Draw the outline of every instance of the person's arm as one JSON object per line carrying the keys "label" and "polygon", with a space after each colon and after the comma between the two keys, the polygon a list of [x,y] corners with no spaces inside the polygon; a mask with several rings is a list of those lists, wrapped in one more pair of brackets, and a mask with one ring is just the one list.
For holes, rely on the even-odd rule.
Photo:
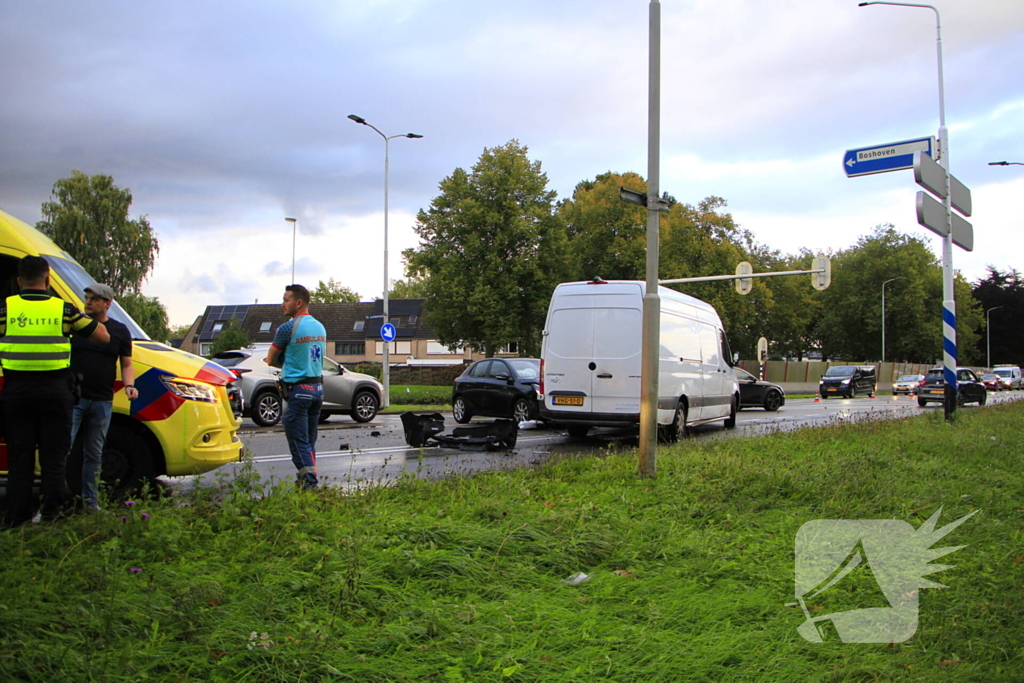
{"label": "person's arm", "polygon": [[275,364],[277,357],[281,352],[276,346],[272,345],[269,350],[267,356],[265,360],[268,365],[272,367],[278,367]]}
{"label": "person's arm", "polygon": [[122,380],[125,388],[126,397],[130,400],[135,400],[138,396],[138,392],[134,385],[135,377],[133,364],[131,356],[121,356],[120,359]]}
{"label": "person's arm", "polygon": [[92,343],[103,344],[110,341],[110,335],[105,325],[96,321],[92,321],[96,323],[96,327],[92,333],[88,338]]}
{"label": "person's arm", "polygon": [[284,364],[278,360],[279,356],[284,353],[285,349],[291,341],[292,328],[296,323],[293,319],[280,326],[276,332],[274,340],[269,350],[265,360],[268,365],[272,367],[279,368]]}
{"label": "person's arm", "polygon": [[106,326],[85,316],[71,304],[65,303],[64,322],[64,331],[66,335],[74,334],[87,339],[94,343],[103,344],[110,341],[110,336]]}

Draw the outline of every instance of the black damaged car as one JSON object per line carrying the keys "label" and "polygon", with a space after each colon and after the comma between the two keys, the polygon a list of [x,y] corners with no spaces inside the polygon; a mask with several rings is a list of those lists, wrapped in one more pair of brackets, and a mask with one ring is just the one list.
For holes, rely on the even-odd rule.
{"label": "black damaged car", "polygon": [[[958,404],[962,405],[969,403],[976,403],[980,406],[985,406],[987,398],[987,391],[984,385],[973,371],[967,368],[957,368],[956,372],[957,376]],[[920,386],[918,392],[918,405],[924,407],[930,402],[944,402],[945,382],[943,368],[935,368],[928,371],[924,381]]]}

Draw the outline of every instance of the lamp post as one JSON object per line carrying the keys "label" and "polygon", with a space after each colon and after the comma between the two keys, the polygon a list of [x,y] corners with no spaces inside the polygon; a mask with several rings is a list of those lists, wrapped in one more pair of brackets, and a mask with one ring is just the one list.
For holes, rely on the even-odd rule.
{"label": "lamp post", "polygon": [[954,292],[954,275],[952,263],[952,211],[950,185],[950,169],[948,131],[945,122],[941,24],[939,11],[932,5],[924,4],[893,2],[861,2],[858,6],[881,5],[931,9],[936,15],[936,39],[938,74],[939,124],[938,139],[938,162],[946,172],[946,190],[943,202],[947,218],[947,230],[942,242],[943,292],[943,357],[945,388],[944,413],[948,420],[956,410],[957,381],[956,376],[957,352],[956,343],[956,322]]}
{"label": "lamp post", "polygon": [[292,217],[285,217],[286,222],[292,223],[293,229],[293,254],[292,263],[291,284],[295,284],[295,271],[296,249],[296,229],[297,219]]}
{"label": "lamp post", "polygon": [[[420,134],[410,133],[387,136],[374,126],[358,115],[351,114],[347,117],[357,123],[366,126],[377,132],[385,141],[384,194],[384,275],[383,298],[383,313],[382,326],[389,323],[389,307],[388,250],[388,222],[389,200],[389,140],[402,137],[414,139],[423,138]],[[383,360],[382,377],[384,388],[384,395],[382,408],[390,406],[390,377],[389,358],[390,342],[386,341],[383,344]]]}
{"label": "lamp post", "polygon": [[882,309],[881,356],[881,362],[884,363],[886,359],[885,350],[885,325],[886,321],[885,310],[885,286],[891,282],[902,279],[907,279],[903,276],[901,276],[884,281],[881,288],[882,294]]}
{"label": "lamp post", "polygon": [[986,310],[986,322],[987,344],[987,367],[990,371],[992,369],[991,358],[991,346],[990,342],[991,338],[990,315],[991,311],[1003,308],[1005,306],[996,306]]}
{"label": "lamp post", "polygon": [[989,162],[988,165],[997,166],[1020,165],[1024,166],[1024,163],[1020,162],[997,161],[999,162]]}

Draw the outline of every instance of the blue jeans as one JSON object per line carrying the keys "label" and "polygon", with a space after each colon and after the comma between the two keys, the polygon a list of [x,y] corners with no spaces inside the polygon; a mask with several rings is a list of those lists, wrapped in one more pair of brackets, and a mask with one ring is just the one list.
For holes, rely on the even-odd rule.
{"label": "blue jeans", "polygon": [[82,433],[83,464],[82,469],[82,497],[87,507],[98,507],[98,485],[102,468],[102,457],[112,412],[112,401],[91,400],[82,398],[74,406],[72,417],[71,442],[73,446],[80,429]]}
{"label": "blue jeans", "polygon": [[283,419],[285,432],[293,462],[298,472],[298,478],[305,488],[313,488],[318,485],[315,450],[318,433],[317,429],[323,398],[323,384],[292,384]]}

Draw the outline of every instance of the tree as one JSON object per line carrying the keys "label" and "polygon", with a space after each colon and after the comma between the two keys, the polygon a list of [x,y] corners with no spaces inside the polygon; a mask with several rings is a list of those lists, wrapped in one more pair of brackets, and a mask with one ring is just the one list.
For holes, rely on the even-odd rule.
{"label": "tree", "polygon": [[357,303],[361,300],[359,294],[335,281],[330,277],[327,283],[320,280],[316,289],[310,293],[310,303],[336,303],[340,302]]}
{"label": "tree", "polygon": [[178,325],[170,327],[168,334],[168,339],[184,339],[192,327],[192,324],[188,324],[184,325]]}
{"label": "tree", "polygon": [[231,318],[224,326],[214,339],[210,347],[209,357],[212,358],[217,354],[226,351],[247,348],[251,343],[251,341],[246,333],[242,329],[237,319]]}
{"label": "tree", "polygon": [[51,238],[82,265],[97,281],[109,285],[122,296],[139,292],[142,284],[154,265],[159,246],[157,238],[146,217],[128,218],[133,196],[129,190],[115,186],[110,176],[100,174],[89,176],[75,170],[70,178],[59,179],[52,188],[51,201],[43,203],[41,209],[43,218],[35,227]]}
{"label": "tree", "polygon": [[151,339],[162,342],[168,342],[172,337],[171,332],[168,328],[168,316],[165,308],[157,297],[148,297],[138,293],[130,293],[118,297],[116,301],[125,311],[146,333]]}
{"label": "tree", "polygon": [[392,287],[389,293],[389,299],[425,299],[427,295],[427,277],[420,277],[411,276],[404,280],[397,280],[392,282]]}
{"label": "tree", "polygon": [[490,357],[506,344],[517,342],[522,353],[538,355],[541,331],[551,293],[566,271],[565,231],[562,222],[553,211],[554,191],[547,189],[547,177],[541,170],[541,163],[529,160],[526,147],[514,140],[500,147],[486,148],[470,172],[458,168],[440,183],[441,193],[432,201],[429,209],[418,213],[415,229],[421,241],[418,247],[405,251],[408,275],[425,279],[425,320],[436,332],[441,343],[451,346],[462,342]]}
{"label": "tree", "polygon": [[[991,364],[1015,364],[1024,367],[1024,352],[1019,341],[1024,335],[1024,281],[1016,270],[1002,272],[992,266],[988,266],[988,276],[978,280],[973,289],[973,298],[978,301],[983,317],[983,322],[990,326],[981,333],[976,347],[979,355],[987,364],[989,341],[991,345]],[[985,316],[985,312],[995,308],[999,310],[992,310]],[[961,301],[957,298],[958,308]],[[958,348],[962,348],[962,344],[958,343]]]}

